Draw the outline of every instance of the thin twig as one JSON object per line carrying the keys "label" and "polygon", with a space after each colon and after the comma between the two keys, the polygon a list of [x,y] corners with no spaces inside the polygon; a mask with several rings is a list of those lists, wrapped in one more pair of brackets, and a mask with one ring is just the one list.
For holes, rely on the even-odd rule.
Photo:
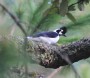
{"label": "thin twig", "polygon": [[68,9],[77,4],[81,2],[81,0],[78,1],[68,6]]}
{"label": "thin twig", "polygon": [[62,69],[61,65],[60,67],[54,70],[47,78],[54,78],[55,75],[59,72],[60,72],[61,68]]}
{"label": "thin twig", "polygon": [[10,36],[14,36],[13,35],[16,29],[16,27],[17,26],[13,25],[9,34]]}
{"label": "thin twig", "polygon": [[21,30],[24,34],[24,35],[28,35],[27,34],[25,30],[21,24],[20,25],[19,19],[16,19],[18,18],[14,16],[5,6],[0,3],[0,5],[2,8],[13,20]]}

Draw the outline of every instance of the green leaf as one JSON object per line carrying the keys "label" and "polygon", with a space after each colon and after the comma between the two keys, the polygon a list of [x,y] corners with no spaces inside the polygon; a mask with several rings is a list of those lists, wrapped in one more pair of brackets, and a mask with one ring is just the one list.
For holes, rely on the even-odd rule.
{"label": "green leaf", "polygon": [[75,5],[71,6],[68,8],[68,11],[75,11],[76,9],[75,10]]}
{"label": "green leaf", "polygon": [[90,0],[85,0],[85,4],[88,4],[90,1]]}
{"label": "green leaf", "polygon": [[78,7],[80,11],[83,11],[84,9],[84,3],[78,3]]}
{"label": "green leaf", "polygon": [[60,15],[64,16],[64,14],[65,16],[68,11],[68,0],[62,0],[61,4],[60,5],[60,12],[59,10],[60,14]]}
{"label": "green leaf", "polygon": [[70,13],[68,13],[66,14],[69,19],[73,22],[75,23],[76,21],[75,17]]}

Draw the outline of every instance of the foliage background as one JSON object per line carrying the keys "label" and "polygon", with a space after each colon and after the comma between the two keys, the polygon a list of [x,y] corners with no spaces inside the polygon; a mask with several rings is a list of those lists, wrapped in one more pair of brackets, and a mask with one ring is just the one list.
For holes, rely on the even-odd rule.
{"label": "foliage background", "polygon": [[[66,26],[68,29],[67,37],[66,38],[62,37],[59,41],[58,43],[61,45],[63,44],[67,44],[85,37],[89,37],[90,35],[90,17],[90,3],[86,5],[84,11],[82,11],[78,10],[77,6],[76,7],[77,9],[75,11],[71,11],[72,15],[75,17],[76,21],[74,24],[67,16],[61,16],[56,14],[52,14],[52,10],[51,13],[49,13],[53,15],[50,15],[44,17],[43,14],[45,11],[45,14],[47,14],[46,9],[47,9],[52,5],[46,4],[51,1],[49,0],[45,0],[44,2],[41,0],[8,0],[0,0],[0,3],[4,4],[14,15],[18,17],[21,23],[25,29],[27,32],[28,30],[28,35],[31,35],[41,31],[53,30],[58,28],[62,26]],[[21,31],[16,25],[13,20],[9,17],[7,13],[1,9],[0,10],[0,35],[6,36],[11,35],[15,36],[16,37],[23,37],[23,33]],[[26,58],[22,57],[22,55],[21,54],[19,59],[16,55],[13,61],[10,62],[10,65],[15,65],[16,63],[16,61],[15,62],[15,64],[13,62],[15,60],[19,60],[19,62],[17,61],[18,66],[19,65],[23,65],[21,64],[26,63],[25,61],[28,59],[27,64],[29,70],[28,71],[30,72],[34,72],[34,74],[38,73],[47,76],[53,71],[55,70],[53,69],[45,68],[37,64],[30,59]],[[83,78],[90,78],[90,74],[89,57],[88,59],[79,61],[79,62],[74,63],[74,65],[76,68],[78,72],[81,76]],[[56,76],[55,74],[55,78],[76,78],[72,75],[74,75],[74,73],[70,66],[65,66]],[[10,77],[17,78],[21,76],[16,76],[16,74],[14,74]],[[70,0],[70,4],[76,1],[74,0]],[[7,46],[6,44],[4,46],[5,39],[2,43],[4,47]],[[9,48],[7,49],[10,53],[11,52]],[[4,62],[7,61],[8,63],[8,60],[3,60]],[[9,66],[7,62],[6,66],[3,67]],[[38,26],[40,26],[39,30],[38,27]],[[44,18],[44,20],[40,20]],[[2,57],[6,57],[8,56],[4,56]],[[11,44],[10,47],[11,45],[13,49],[13,47]],[[14,50],[13,53],[15,54]],[[23,61],[21,60],[24,60],[24,63]],[[0,67],[1,69],[2,67],[2,66]],[[2,59],[1,56],[0,58]],[[41,23],[39,22],[41,21]],[[7,43],[8,45],[8,41]]]}

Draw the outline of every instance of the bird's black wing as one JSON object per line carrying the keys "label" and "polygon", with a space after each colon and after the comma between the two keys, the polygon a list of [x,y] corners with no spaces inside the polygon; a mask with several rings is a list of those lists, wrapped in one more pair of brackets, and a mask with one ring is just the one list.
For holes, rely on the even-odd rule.
{"label": "bird's black wing", "polygon": [[34,35],[33,37],[47,37],[54,38],[58,36],[58,33],[51,31],[49,32],[42,32]]}

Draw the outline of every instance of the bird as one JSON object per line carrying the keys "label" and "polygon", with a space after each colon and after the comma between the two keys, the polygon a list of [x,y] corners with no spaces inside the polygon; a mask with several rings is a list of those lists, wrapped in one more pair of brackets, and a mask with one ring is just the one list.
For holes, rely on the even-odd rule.
{"label": "bird", "polygon": [[65,36],[67,35],[65,35],[67,31],[67,28],[65,27],[61,27],[58,29],[56,29],[52,31],[46,31],[38,33],[32,36],[29,36],[27,37],[28,39],[33,38],[38,38],[42,40],[42,41],[47,43],[50,44],[56,44],[59,40],[61,36],[67,37]]}

